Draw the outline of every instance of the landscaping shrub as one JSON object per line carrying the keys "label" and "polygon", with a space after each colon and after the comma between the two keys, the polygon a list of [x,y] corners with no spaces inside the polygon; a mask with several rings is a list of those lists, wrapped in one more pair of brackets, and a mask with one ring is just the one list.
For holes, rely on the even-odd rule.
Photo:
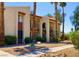
{"label": "landscaping shrub", "polygon": [[66,34],[64,34],[64,39],[62,36],[61,39],[62,41],[67,40],[71,39],[70,38],[70,33]]}
{"label": "landscaping shrub", "polygon": [[79,49],[79,31],[76,31],[72,33],[71,36],[71,40],[73,44],[75,47],[75,48]]}
{"label": "landscaping shrub", "polygon": [[61,38],[58,38],[58,42],[62,41],[61,40]]}
{"label": "landscaping shrub", "polygon": [[53,42],[59,42],[58,39],[58,37],[57,39],[55,38],[53,38]]}
{"label": "landscaping shrub", "polygon": [[33,41],[34,40],[29,37],[26,37],[25,39],[25,43],[32,43]]}
{"label": "landscaping shrub", "polygon": [[69,40],[70,39],[70,35],[69,34],[65,34],[64,36],[64,40]]}
{"label": "landscaping shrub", "polygon": [[9,36],[5,36],[5,44],[9,45],[16,44],[16,36],[12,36],[8,35]]}
{"label": "landscaping shrub", "polygon": [[46,42],[46,38],[44,37],[37,36],[35,39],[36,41],[45,42]]}

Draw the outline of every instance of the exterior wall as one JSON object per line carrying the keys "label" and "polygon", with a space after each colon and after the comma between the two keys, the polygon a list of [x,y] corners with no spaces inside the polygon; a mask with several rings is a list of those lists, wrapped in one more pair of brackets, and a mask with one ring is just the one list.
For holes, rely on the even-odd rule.
{"label": "exterior wall", "polygon": [[4,21],[5,31],[5,35],[16,35],[17,37],[18,33],[18,26],[17,28],[18,24],[18,12],[22,12],[25,13],[23,23],[23,37],[25,38],[26,37],[30,37],[30,8],[28,7],[5,7],[4,16]]}
{"label": "exterior wall", "polygon": [[[56,24],[55,20],[50,20],[50,24],[52,25],[51,29],[52,28],[54,32],[54,37],[55,35],[56,28]],[[57,28],[58,36],[59,38],[60,30],[60,22],[57,22]]]}
{"label": "exterior wall", "polygon": [[[53,39],[54,38],[57,36],[55,35],[56,33],[56,24],[55,20],[50,19],[50,30],[51,28],[50,33],[50,40],[52,43]],[[60,22],[57,22],[57,34],[58,36],[57,37],[60,37]]]}
{"label": "exterior wall", "polygon": [[58,37],[62,36],[60,34],[60,23],[58,23]]}
{"label": "exterior wall", "polygon": [[[33,19],[33,15],[32,14],[30,20],[31,18],[31,24],[30,22],[31,26],[31,38],[33,35],[34,34],[37,34],[34,36],[40,36],[40,21],[41,17],[40,16],[36,16],[34,21]],[[33,22],[35,21],[35,26],[33,26]],[[34,33],[33,32],[32,33],[33,29],[35,29],[34,32]]]}
{"label": "exterior wall", "polygon": [[4,3],[2,2],[0,2],[0,45],[4,45]]}
{"label": "exterior wall", "polygon": [[[42,17],[42,19],[40,21],[40,34],[42,37],[42,24],[45,23],[46,25],[46,36],[47,42],[50,42],[51,41],[50,37],[51,38],[50,34],[52,34],[50,30],[52,29],[54,34],[53,37],[55,37],[55,33],[56,29],[55,27],[56,25],[55,18],[46,17]],[[60,23],[58,21],[57,28],[58,32],[57,30],[58,33],[58,37],[60,33]],[[51,20],[50,21],[50,19],[51,19]]]}
{"label": "exterior wall", "polygon": [[50,21],[50,41],[54,41],[53,40],[55,37],[55,21]]}
{"label": "exterior wall", "polygon": [[[23,23],[23,38],[28,37],[30,37],[30,32],[31,28],[30,30],[30,24],[33,24],[29,22],[32,21],[32,15],[30,18],[30,11],[29,7],[5,7],[4,16],[4,23],[5,31],[5,35],[16,35],[18,38],[18,26],[17,28],[18,24],[18,12],[20,12],[25,13]],[[46,36],[47,42],[50,42],[50,24],[51,26],[50,22],[51,22],[49,17],[42,17],[36,16],[36,21],[35,19],[36,24],[35,28],[38,27],[36,30],[36,32],[40,32],[40,36],[42,36],[42,24],[45,23],[46,25]],[[53,27],[52,27],[55,32],[55,21],[56,20],[52,21],[53,25]],[[58,31],[60,27],[60,26],[58,23]],[[37,26],[37,23],[39,23],[39,26]],[[17,40],[17,42],[18,42],[18,41]],[[24,42],[24,41],[23,40],[23,42]]]}
{"label": "exterior wall", "polygon": [[5,35],[16,35],[16,12],[14,8],[8,8],[6,7],[4,11],[4,23],[5,31]]}
{"label": "exterior wall", "polygon": [[50,21],[50,25],[52,26],[50,26],[53,31],[55,31],[56,27],[55,29],[55,21]]}
{"label": "exterior wall", "polygon": [[[60,36],[59,37],[60,34],[60,22],[57,22],[57,34],[59,38]],[[54,30],[55,32],[53,33],[56,33],[56,22],[54,20],[54,24],[55,28]]]}
{"label": "exterior wall", "polygon": [[42,24],[45,23],[46,25],[46,36],[47,42],[50,42],[50,35],[49,37],[50,32],[49,34],[50,26],[48,17],[43,17],[40,22],[40,34],[42,37]]}

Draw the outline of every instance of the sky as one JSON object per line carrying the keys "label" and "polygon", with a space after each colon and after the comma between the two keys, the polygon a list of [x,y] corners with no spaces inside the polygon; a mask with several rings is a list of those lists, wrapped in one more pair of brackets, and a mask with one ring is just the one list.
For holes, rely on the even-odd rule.
{"label": "sky", "polygon": [[[79,2],[67,2],[67,4],[65,8],[65,12],[66,16],[65,17],[65,29],[64,27],[65,33],[66,33],[70,32],[72,27],[73,28],[74,28],[70,20],[70,16],[72,16],[74,11],[77,6],[79,6]],[[49,2],[37,2],[37,10],[36,14],[40,16],[46,16],[48,13],[54,16],[55,10],[54,9],[54,5]],[[5,6],[29,6],[30,7],[30,11],[33,11],[33,2],[5,2]],[[58,8],[62,14],[62,10],[60,6],[58,4]],[[62,32],[62,25],[60,29],[61,29]]]}

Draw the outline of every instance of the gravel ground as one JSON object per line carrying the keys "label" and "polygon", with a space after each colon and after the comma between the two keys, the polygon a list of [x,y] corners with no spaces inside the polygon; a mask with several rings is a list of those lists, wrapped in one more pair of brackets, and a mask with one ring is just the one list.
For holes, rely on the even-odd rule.
{"label": "gravel ground", "polygon": [[[10,47],[6,48],[8,47],[4,48],[0,48],[0,50],[5,51],[3,52],[7,52],[14,55],[26,53],[30,52],[32,52],[28,49],[23,48],[27,46],[22,47],[24,46],[18,46],[16,47]],[[65,44],[58,43],[54,44],[50,43],[43,43],[39,44],[35,44],[35,46],[42,47],[50,48],[53,47],[57,47],[65,45]],[[21,50],[23,52],[18,52],[15,50]]]}
{"label": "gravel ground", "polygon": [[79,57],[79,51],[74,48],[69,48],[56,52],[49,52],[45,54],[40,55],[39,57]]}

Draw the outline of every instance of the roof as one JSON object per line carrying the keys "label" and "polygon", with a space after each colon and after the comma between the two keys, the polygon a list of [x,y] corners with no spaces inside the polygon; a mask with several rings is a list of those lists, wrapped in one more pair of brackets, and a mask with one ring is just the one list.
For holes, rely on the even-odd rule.
{"label": "roof", "polygon": [[6,9],[6,7],[9,8],[20,8],[18,7],[25,8],[31,8],[28,6],[4,6]]}
{"label": "roof", "polygon": [[[40,16],[36,15],[36,17],[42,18],[42,16]],[[33,16],[33,14],[29,14],[32,16]]]}
{"label": "roof", "polygon": [[[49,20],[52,21],[56,21],[55,18],[54,16],[49,16]],[[59,24],[60,22],[57,20],[57,21]]]}

